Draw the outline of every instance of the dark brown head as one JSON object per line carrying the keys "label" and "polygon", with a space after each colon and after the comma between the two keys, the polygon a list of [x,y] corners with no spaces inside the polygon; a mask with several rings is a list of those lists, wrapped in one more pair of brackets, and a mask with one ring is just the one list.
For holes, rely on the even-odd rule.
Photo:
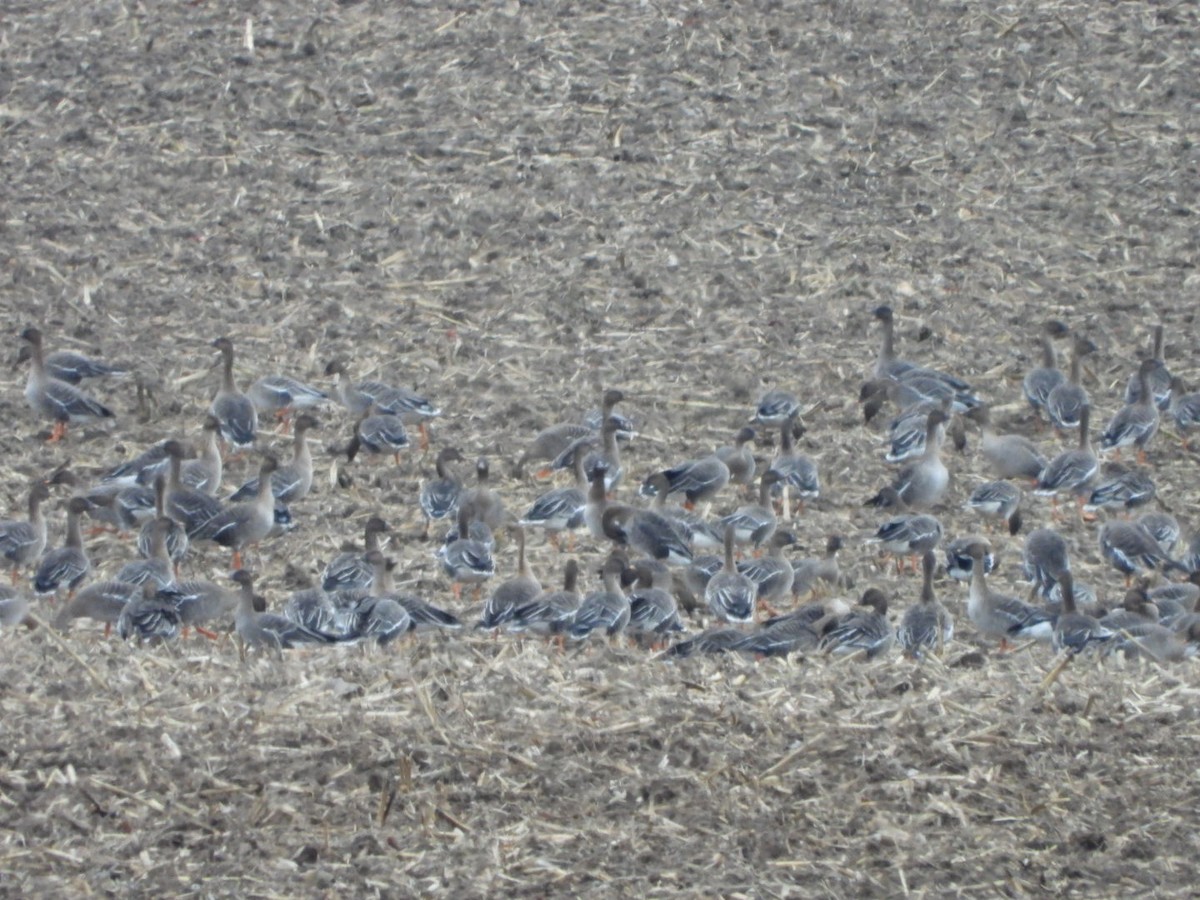
{"label": "dark brown head", "polygon": [[91,504],[87,498],[82,496],[75,496],[70,498],[67,504],[68,513],[78,516],[87,512],[90,508]]}
{"label": "dark brown head", "polygon": [[971,543],[965,548],[965,552],[975,561],[979,561],[983,560],[989,551],[988,545],[982,541],[976,541]]}
{"label": "dark brown head", "polygon": [[298,434],[312,430],[316,430],[320,428],[320,423],[314,416],[305,413],[296,417],[293,423],[294,430]]}
{"label": "dark brown head", "polygon": [[609,388],[602,393],[602,406],[609,410],[618,403],[625,401],[625,395],[620,389],[614,388]]}
{"label": "dark brown head", "polygon": [[279,468],[279,460],[272,454],[267,454],[263,459],[260,465],[260,478],[265,478],[275,471]]}
{"label": "dark brown head", "polygon": [[893,321],[894,315],[892,307],[886,305],[882,305],[875,308],[873,314],[874,318],[882,322],[889,323]]}
{"label": "dark brown head", "polygon": [[326,366],[324,372],[325,376],[342,375],[347,374],[347,367],[345,362],[340,359],[332,359]]}
{"label": "dark brown head", "polygon": [[237,569],[230,574],[230,579],[245,590],[252,590],[254,582],[254,576],[249,570],[241,569]]}
{"label": "dark brown head", "polygon": [[39,347],[42,345],[42,332],[37,328],[33,326],[27,326],[20,334],[21,339],[27,342],[32,346]]}
{"label": "dark brown head", "polygon": [[230,338],[223,336],[215,339],[211,342],[211,346],[219,350],[224,355],[231,355],[233,351],[233,344]]}
{"label": "dark brown head", "polygon": [[756,439],[756,432],[752,427],[746,426],[740,429],[736,434],[734,438],[734,445],[741,446]]}
{"label": "dark brown head", "polygon": [[1064,337],[1070,333],[1070,327],[1065,323],[1060,320],[1047,320],[1042,327],[1042,333],[1047,337],[1054,339],[1058,339]]}
{"label": "dark brown head", "polygon": [[390,526],[380,516],[371,516],[367,521],[365,525],[365,532],[369,534],[380,534],[390,532]]}
{"label": "dark brown head", "polygon": [[844,545],[844,538],[840,535],[830,535],[826,541],[825,547],[826,553],[831,555],[843,549]]}
{"label": "dark brown head", "polygon": [[877,614],[886,616],[888,609],[888,598],[886,593],[882,590],[875,587],[867,588],[860,598],[859,605],[872,608]]}

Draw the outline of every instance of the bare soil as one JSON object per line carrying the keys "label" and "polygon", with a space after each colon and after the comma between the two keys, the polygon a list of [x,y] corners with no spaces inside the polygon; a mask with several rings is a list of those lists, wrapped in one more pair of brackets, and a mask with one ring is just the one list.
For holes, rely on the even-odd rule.
{"label": "bare soil", "polygon": [[[78,429],[56,447],[22,403],[23,367],[2,379],[0,453],[7,510],[20,515],[28,481],[65,461],[89,473],[170,434],[194,437],[215,386],[213,337],[234,336],[241,382],[278,370],[322,384],[327,361],[345,356],[354,372],[416,387],[444,407],[433,442],[492,457],[509,508],[518,511],[543,487],[508,471],[535,430],[594,406],[603,385],[621,386],[642,433],[627,452],[627,497],[645,472],[727,441],[768,386],[798,390],[810,408],[803,448],[820,461],[825,492],[794,524],[805,555],[841,531],[853,590],[877,582],[895,594],[894,616],[916,597],[917,583],[880,570],[863,542],[879,518],[860,504],[888,476],[877,429],[863,428],[854,398],[877,348],[871,308],[893,303],[904,356],[965,375],[991,403],[1003,427],[1035,433],[1019,391],[1041,320],[1062,317],[1101,344],[1086,381],[1103,421],[1115,408],[1154,321],[1166,322],[1169,366],[1195,381],[1197,11],[1186,5],[1017,2],[986,12],[969,3],[668,4],[540,3],[8,3],[0,16],[0,312],[8,335],[37,321],[51,346],[93,351],[134,367],[137,376],[91,387],[119,412],[115,427]],[[464,635],[413,640],[391,653],[347,647],[242,658],[230,638],[139,650],[81,623],[59,640],[42,628],[4,633],[0,713],[0,893],[7,895],[621,895],[1174,894],[1194,888],[1198,668],[1080,659],[1047,691],[1039,685],[1054,661],[1043,647],[999,657],[965,623],[960,586],[938,582],[961,623],[945,661],[705,658],[672,663],[621,645],[559,651],[539,641]],[[414,502],[431,457],[373,466],[340,457],[354,422],[333,408],[321,414],[317,490],[294,509],[298,528],[252,555],[263,591],[276,606],[380,511],[395,527],[403,580],[439,603],[454,604]],[[1197,460],[1165,426],[1152,451],[1161,504],[1192,528]],[[1093,526],[1064,519],[1078,572],[1111,602],[1122,579],[1100,562]],[[941,518],[952,536],[980,526],[958,507],[985,472],[971,439]],[[109,573],[133,553],[126,541],[105,535],[88,542],[97,570]],[[1020,538],[997,537],[1000,583],[1020,591]],[[559,579],[560,557],[535,538],[531,561],[545,584]],[[188,574],[222,578],[228,558],[201,547]],[[581,542],[589,585],[605,548]],[[1048,504],[1030,499],[1029,527],[1049,521]],[[514,571],[514,543],[501,540],[499,569]],[[229,485],[251,472],[253,460],[231,467]]]}

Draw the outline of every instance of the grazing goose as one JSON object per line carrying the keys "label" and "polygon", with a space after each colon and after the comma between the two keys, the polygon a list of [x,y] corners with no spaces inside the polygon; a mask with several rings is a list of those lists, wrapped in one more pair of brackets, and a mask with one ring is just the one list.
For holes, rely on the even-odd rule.
{"label": "grazing goose", "polygon": [[1182,437],[1185,449],[1190,449],[1189,438],[1190,432],[1200,424],[1200,392],[1187,393],[1184,384],[1181,379],[1175,378],[1172,382],[1170,413]]}
{"label": "grazing goose", "polygon": [[373,455],[392,454],[396,465],[400,464],[400,452],[409,446],[409,438],[401,417],[383,410],[378,406],[372,405],[359,419],[346,451],[348,461],[352,463],[361,450]]}
{"label": "grazing goose", "polygon": [[1021,435],[1013,434],[997,434],[992,425],[990,411],[984,403],[969,413],[968,417],[977,423],[981,430],[980,452],[991,467],[996,477],[1000,479],[1023,478],[1035,482],[1047,463],[1046,458],[1030,440]]}
{"label": "grazing goose", "polygon": [[785,555],[786,548],[796,543],[796,535],[789,531],[777,530],[768,542],[768,553],[762,557],[740,561],[735,568],[739,573],[747,576],[755,583],[757,592],[757,602],[766,610],[773,613],[773,604],[790,595],[795,576],[792,564]]}
{"label": "grazing goose", "polygon": [[112,580],[107,580],[90,584],[80,589],[71,600],[65,603],[54,620],[54,626],[60,630],[66,630],[74,619],[86,618],[104,624],[106,637],[118,622],[126,606],[143,595],[143,586]]}
{"label": "grazing goose", "polygon": [[1148,570],[1163,569],[1184,569],[1182,565],[1169,558],[1152,535],[1139,525],[1124,520],[1109,520],[1102,525],[1099,532],[1099,545],[1102,556],[1119,572],[1126,576],[1127,586],[1133,576]]}
{"label": "grazing goose", "polygon": [[761,475],[757,502],[740,506],[733,512],[719,519],[722,529],[732,528],[735,540],[739,545],[750,544],[759,548],[771,537],[777,526],[777,518],[770,497],[774,486],[779,483],[782,477],[778,471],[769,469]]}
{"label": "grazing goose", "polygon": [[276,374],[262,377],[253,382],[246,393],[258,412],[274,416],[286,432],[290,420],[296,411],[306,411],[317,407],[327,402],[330,398],[326,393],[291,376]]}
{"label": "grazing goose", "polygon": [[887,652],[893,645],[895,637],[894,631],[887,617],[888,607],[888,597],[882,590],[872,587],[864,592],[857,607],[849,613],[834,620],[826,628],[823,635],[821,645],[825,652],[837,655],[845,655],[862,652],[869,660]]}
{"label": "grazing goose", "polygon": [[963,507],[972,510],[986,517],[998,519],[1004,522],[1010,535],[1018,534],[1022,524],[1020,509],[1022,497],[1022,492],[1009,481],[993,481],[983,483],[974,489]]}
{"label": "grazing goose", "polygon": [[1118,509],[1127,511],[1146,504],[1156,497],[1156,485],[1145,469],[1127,467],[1118,463],[1110,463],[1105,465],[1103,473],[1100,479],[1091,490],[1083,507],[1084,512],[1093,513],[1100,509]]}
{"label": "grazing goose", "polygon": [[[45,370],[49,377],[76,387],[85,380],[114,376],[120,377],[129,374],[128,370],[108,363],[102,360],[69,350],[52,351],[44,356]],[[28,343],[21,347],[14,369],[32,359],[32,348]]]}
{"label": "grazing goose", "polygon": [[1024,575],[1031,584],[1033,593],[1047,599],[1062,573],[1070,570],[1070,558],[1068,546],[1064,538],[1052,528],[1039,528],[1027,534],[1022,555],[1022,567]]}
{"label": "grazing goose", "polygon": [[780,389],[773,389],[766,392],[759,401],[755,414],[752,418],[753,423],[769,427],[782,427],[788,420],[796,418],[800,411],[800,400],[791,392]]}
{"label": "grazing goose", "polygon": [[181,628],[179,611],[169,595],[161,592],[152,581],[141,585],[141,594],[133,599],[124,606],[117,620],[117,632],[123,641],[135,636],[140,643],[157,643],[178,638]]}
{"label": "grazing goose", "polygon": [[42,351],[42,333],[38,328],[28,327],[21,332],[21,337],[30,348],[30,369],[24,393],[27,404],[38,414],[54,423],[49,442],[55,442],[65,438],[69,424],[81,424],[114,417],[112,411],[71,384],[54,378],[47,372]]}
{"label": "grazing goose", "polygon": [[642,497],[656,497],[661,493],[664,498],[677,493],[685,497],[684,507],[689,510],[694,509],[697,503],[710,501],[729,483],[731,475],[729,467],[715,453],[705,457],[689,460],[651,475],[644,480],[638,492]]}
{"label": "grazing goose", "polygon": [[730,652],[741,649],[748,637],[745,632],[737,628],[726,626],[719,626],[705,631],[691,638],[676,642],[666,651],[665,656],[684,658],[699,654],[714,654]]}
{"label": "grazing goose", "polygon": [[378,381],[369,380],[351,384],[346,378],[349,369],[343,360],[333,360],[326,367],[325,374],[335,378],[335,396],[342,405],[354,415],[362,416],[368,414],[374,408],[377,415],[392,415],[400,418],[406,423],[418,425],[421,450],[428,448],[428,432],[426,420],[440,415],[442,411],[425,398],[407,389],[394,387]]}

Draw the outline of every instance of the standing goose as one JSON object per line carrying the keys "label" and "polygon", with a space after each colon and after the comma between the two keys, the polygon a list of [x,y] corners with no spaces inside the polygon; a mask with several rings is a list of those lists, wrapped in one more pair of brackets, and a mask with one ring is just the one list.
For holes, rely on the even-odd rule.
{"label": "standing goose", "polygon": [[114,417],[113,412],[103,405],[69,383],[55,379],[46,370],[42,348],[42,332],[34,327],[26,327],[20,335],[30,348],[30,369],[24,393],[27,404],[38,414],[54,422],[49,441],[55,442],[65,438],[69,424],[80,424]]}
{"label": "standing goose", "polygon": [[251,399],[238,389],[233,375],[234,355],[233,342],[227,337],[223,336],[214,340],[211,345],[220,351],[222,368],[220,386],[212,401],[209,412],[219,421],[221,436],[227,443],[240,450],[251,447],[255,443],[258,421],[257,412]]}
{"label": "standing goose", "polygon": [[737,572],[750,578],[756,585],[756,601],[769,613],[774,614],[773,605],[791,594],[795,574],[792,564],[785,555],[786,548],[796,543],[796,535],[789,531],[777,530],[768,542],[769,552],[764,556],[739,562],[736,566]]}
{"label": "standing goose", "polygon": [[66,535],[64,544],[45,553],[38,564],[34,578],[34,588],[40,594],[54,593],[64,584],[68,590],[68,600],[90,571],[90,562],[83,543],[80,519],[89,507],[88,499],[76,495],[68,501]]}
{"label": "standing goose", "polygon": [[436,554],[446,575],[451,579],[453,592],[456,598],[460,598],[463,584],[475,585],[477,594],[481,590],[480,585],[495,575],[495,564],[492,554],[494,539],[490,528],[482,521],[471,521],[465,511],[459,508],[457,529],[439,549]]}
{"label": "standing goose", "polygon": [[1090,493],[1091,485],[1099,470],[1099,461],[1090,444],[1089,433],[1090,409],[1085,403],[1079,413],[1079,440],[1077,448],[1061,453],[1049,462],[1039,475],[1035,491],[1038,495],[1056,497],[1061,492],[1070,492],[1076,495],[1081,515],[1083,506]]}
{"label": "standing goose", "polygon": [[1018,598],[991,589],[987,582],[983,560],[988,548],[983,543],[977,543],[968,548],[973,561],[967,608],[968,617],[983,637],[1000,639],[1000,650],[1008,649],[1010,641],[1020,638],[1050,641],[1053,631],[1053,622],[1047,613],[1022,601]]}
{"label": "standing goose", "polygon": [[1066,377],[1058,365],[1053,339],[1067,334],[1067,328],[1062,322],[1051,321],[1044,324],[1040,341],[1042,362],[1040,366],[1030,369],[1024,377],[1022,386],[1024,395],[1035,415],[1039,417],[1045,408],[1051,392],[1066,381]]}
{"label": "standing goose", "polygon": [[1187,393],[1183,380],[1175,377],[1172,381],[1172,388],[1170,404],[1170,413],[1182,438],[1185,449],[1190,449],[1189,435],[1192,430],[1200,424],[1200,392]]}
{"label": "standing goose", "polygon": [[919,602],[906,610],[897,633],[897,640],[906,654],[919,659],[927,649],[941,650],[953,637],[954,623],[948,611],[936,598],[933,587],[933,576],[937,559],[932,551],[927,551],[922,560],[923,583]]}
{"label": "standing goose", "polygon": [[875,308],[874,316],[881,324],[881,344],[874,372],[875,379],[891,379],[912,385],[924,381],[937,382],[953,389],[953,404],[956,411],[963,412],[977,405],[979,401],[973,394],[969,384],[956,376],[920,366],[897,358],[894,349],[894,312],[888,305]]}
{"label": "standing goose", "polygon": [[[416,628],[415,620],[396,592],[392,578],[395,561],[387,559],[378,551],[374,551],[366,556],[375,571],[372,591],[350,602],[347,612],[347,636],[354,639],[375,638],[378,646],[385,646]],[[413,598],[418,603],[424,602]]]}
{"label": "standing goose", "polygon": [[771,500],[771,493],[775,485],[779,483],[782,477],[778,471],[769,469],[761,475],[757,502],[740,506],[732,513],[721,518],[720,525],[726,529],[732,528],[735,541],[739,544],[752,544],[756,547],[760,547],[771,537],[777,526],[777,518]]}
{"label": "standing goose", "polygon": [[361,416],[356,424],[355,431],[346,449],[348,462],[352,462],[361,450],[375,455],[392,454],[396,465],[401,464],[400,452],[409,447],[410,443],[402,417],[385,411],[380,407],[373,404]]}
{"label": "standing goose", "polygon": [[465,514],[469,520],[482,522],[493,532],[509,524],[509,516],[504,502],[499,493],[492,489],[490,479],[490,469],[486,457],[480,457],[475,461],[476,483],[474,487],[464,489],[459,499],[459,512]]}
{"label": "standing goose", "polygon": [[694,557],[682,526],[658,510],[631,507],[624,504],[614,504],[607,507],[603,514],[601,526],[604,535],[618,546],[629,546],[653,559],[676,565],[688,565]]}
{"label": "standing goose", "polygon": [[1114,637],[1114,632],[1100,623],[1095,617],[1081,612],[1077,609],[1074,596],[1072,575],[1064,572],[1059,581],[1059,585],[1062,593],[1062,610],[1058,616],[1052,632],[1052,646],[1057,651],[1068,650],[1073,655],[1080,653],[1094,645],[1108,641]]}
{"label": "standing goose", "polygon": [[817,465],[811,458],[797,450],[794,442],[798,432],[803,435],[803,429],[792,414],[780,427],[780,448],[768,467],[768,471],[774,473],[775,479],[772,493],[782,493],[781,507],[784,516],[791,517],[790,496],[794,490],[801,513],[805,500],[814,499],[820,497],[820,479]]}
{"label": "standing goose", "polygon": [[1159,410],[1155,403],[1151,379],[1157,364],[1152,358],[1143,361],[1137,373],[1141,389],[1139,396],[1134,402],[1126,405],[1111,418],[1100,439],[1101,449],[1119,451],[1124,447],[1134,447],[1139,461],[1144,464],[1146,460],[1146,447],[1157,433],[1159,425]]}
{"label": "standing goose", "polygon": [[721,621],[732,623],[747,623],[753,621],[756,605],[758,587],[750,577],[737,571],[734,560],[733,550],[736,537],[736,525],[727,522],[724,534],[724,563],[722,569],[711,577],[705,590],[705,598],[711,611]]}
{"label": "standing goose", "polygon": [[[897,573],[903,572],[903,556],[911,557],[913,571],[916,571],[916,559],[937,547],[943,536],[943,527],[937,518],[928,514],[905,515],[891,518],[880,525],[874,536],[868,539],[866,543],[878,543],[887,553],[897,555],[896,565]],[[895,506],[905,511],[908,507],[893,488],[886,488],[880,492],[889,507]]]}
{"label": "standing goose", "polygon": [[716,455],[729,468],[730,482],[745,488],[752,486],[755,478],[757,465],[751,445],[757,437],[755,430],[749,426],[741,428],[735,435],[733,444],[717,448]]}
{"label": "standing goose", "polygon": [[543,591],[539,581],[532,573],[527,563],[525,547],[525,533],[523,528],[515,526],[518,555],[518,562],[516,575],[497,586],[488,597],[484,605],[481,617],[476,627],[482,629],[494,629],[506,624],[512,617],[515,610],[526,605]]}
{"label": "standing goose", "polygon": [[232,551],[231,568],[239,571],[242,567],[241,551],[259,542],[270,534],[275,524],[275,508],[270,479],[278,464],[274,456],[267,455],[260,465],[258,491],[252,500],[228,506],[207,522],[195,536],[199,539],[210,540]]}
{"label": "standing goose", "polygon": [[[278,467],[271,476],[271,492],[275,500],[283,504],[289,504],[303,499],[310,491],[313,479],[313,460],[306,438],[309,431],[319,427],[317,420],[308,414],[301,414],[294,421],[293,453],[291,461]],[[255,477],[247,481],[230,498],[231,502],[247,501],[258,493],[259,479]]]}
{"label": "standing goose", "polygon": [[390,532],[391,528],[378,516],[370,516],[362,530],[362,551],[347,550],[343,546],[343,551],[329,561],[322,575],[322,590],[368,589],[374,581],[374,568],[365,559],[371,552],[380,550],[380,535]]}
{"label": "standing goose", "polygon": [[[374,600],[388,600],[398,605],[409,617],[409,630],[416,632],[461,628],[461,623],[457,617],[445,610],[435,606],[413,593],[398,591],[393,580],[393,572],[397,561],[385,558],[380,551],[370,551],[364,558],[373,566],[375,573],[369,599]],[[378,620],[373,632],[381,638],[380,643],[387,643],[381,639],[386,626],[394,632],[392,636],[399,635],[399,611],[388,605],[378,608],[365,600],[359,602],[356,608],[359,613],[358,627],[363,627],[362,613],[367,613],[369,618]]]}
{"label": "standing goose", "polygon": [[635,588],[629,595],[630,612],[629,629],[654,643],[664,639],[667,634],[682,632],[684,628],[680,620],[676,600],[671,591],[673,580],[670,570],[660,562],[649,560],[640,560],[633,567],[638,580]]}
{"label": "standing goose", "polygon": [[939,409],[948,416],[952,407],[948,397],[940,403],[922,402],[902,410],[888,425],[888,435],[889,449],[885,456],[886,461],[890,463],[900,463],[920,456],[924,453],[926,445],[928,416],[935,409]]}
{"label": "standing goose", "polygon": [[[108,363],[100,359],[69,350],[52,351],[44,356],[44,366],[49,377],[76,387],[84,380],[114,376],[123,376],[129,374],[128,370]],[[14,369],[32,358],[32,349],[27,343],[20,350]]]}
{"label": "standing goose", "polygon": [[177,524],[167,517],[152,519],[148,524],[150,532],[150,553],[142,558],[126,564],[116,573],[115,580],[138,585],[152,583],[158,588],[168,588],[175,580],[174,564],[168,552],[166,540],[171,528]]}
{"label": "standing goose", "polygon": [[514,609],[508,623],[508,630],[515,632],[526,632],[545,635],[561,635],[570,624],[582,601],[582,595],[578,589],[579,564],[575,559],[569,559],[564,567],[563,586],[561,590],[544,591],[525,604]]}
{"label": "standing goose", "polygon": [[620,634],[628,625],[631,614],[630,601],[621,588],[620,580],[626,564],[620,554],[612,553],[606,560],[601,569],[603,583],[602,588],[585,596],[568,626],[569,635],[578,641],[586,638],[595,631],[602,630],[609,639]]}
{"label": "standing goose", "polygon": [[50,495],[48,486],[43,481],[37,481],[30,488],[27,504],[28,516],[26,520],[0,520],[0,553],[11,568],[11,583],[17,585],[20,569],[39,560],[47,543],[47,523],[42,507]]}
{"label": "standing goose", "polygon": [[1089,406],[1089,398],[1086,390],[1081,383],[1081,370],[1083,358],[1097,350],[1096,345],[1089,339],[1077,333],[1073,338],[1069,380],[1057,386],[1048,394],[1045,406],[1045,411],[1052,425],[1061,432],[1070,431],[1078,426],[1084,409]]}
{"label": "standing goose", "polygon": [[576,453],[585,453],[584,468],[589,480],[594,471],[604,470],[606,491],[613,492],[618,487],[624,474],[617,437],[621,426],[621,420],[615,416],[610,416],[604,421],[598,438],[592,433],[572,443],[550,463],[551,471],[573,468]]}
{"label": "standing goose", "polygon": [[[896,495],[909,507],[914,509],[929,508],[940,502],[949,485],[949,472],[941,459],[940,452],[946,415],[940,410],[933,410],[928,416],[926,428],[926,444],[924,452],[918,461],[900,470],[892,484]],[[867,501],[867,505],[885,508],[891,504],[891,495],[881,491]]]}
{"label": "standing goose", "polygon": [[422,538],[428,538],[431,523],[456,516],[463,489],[462,481],[451,467],[451,463],[462,461],[463,457],[457,448],[445,447],[439,451],[435,461],[436,478],[422,484],[419,494],[419,504],[421,508],[424,522]]}
{"label": "standing goose", "polygon": [[207,524],[222,511],[222,505],[214,496],[184,485],[181,479],[182,467],[186,449],[179,441],[169,440],[165,444],[170,460],[165,497],[165,512],[183,527],[189,539],[197,537]]}
{"label": "standing goose", "polygon": [[[1165,411],[1170,408],[1173,392],[1173,378],[1165,363],[1163,352],[1164,325],[1158,324],[1152,329],[1151,344],[1151,353],[1146,362],[1150,363],[1149,386],[1154,403],[1159,410]],[[1124,401],[1126,405],[1134,405],[1144,394],[1140,367],[1127,379]]]}
{"label": "standing goose", "polygon": [[182,485],[210,496],[216,496],[221,484],[223,475],[223,463],[220,446],[220,422],[210,414],[205,417],[202,429],[202,444],[199,456],[183,463],[179,478]]}

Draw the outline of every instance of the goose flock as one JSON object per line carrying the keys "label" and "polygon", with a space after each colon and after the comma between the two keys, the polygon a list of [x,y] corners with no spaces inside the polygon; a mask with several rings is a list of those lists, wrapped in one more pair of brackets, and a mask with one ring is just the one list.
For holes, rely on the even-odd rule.
{"label": "goose flock", "polygon": [[[1200,645],[1200,532],[1187,541],[1175,517],[1155,508],[1155,451],[1174,434],[1184,442],[1200,420],[1200,394],[1188,393],[1163,360],[1163,326],[1153,327],[1147,357],[1130,361],[1130,379],[1099,434],[1083,375],[1097,344],[1064,322],[1049,322],[1028,337],[1041,356],[1022,381],[1023,402],[1044,439],[1002,430],[991,413],[1018,398],[983,399],[964,378],[898,357],[891,306],[872,312],[880,334],[877,360],[858,390],[864,425],[871,435],[887,415],[885,460],[895,468],[887,483],[863,486],[866,506],[878,509],[878,528],[862,536],[818,535],[824,555],[800,559],[792,552],[805,528],[804,505],[821,499],[819,462],[798,449],[806,409],[797,393],[782,387],[768,390],[742,421],[729,422],[730,443],[632,478],[621,454],[637,436],[637,422],[617,410],[634,399],[610,387],[591,413],[526,436],[513,476],[545,487],[526,509],[511,508],[485,457],[471,462],[457,446],[430,447],[440,407],[413,391],[375,380],[354,382],[346,360],[328,363],[329,391],[284,374],[266,374],[242,392],[234,375],[235,346],[227,336],[213,340],[222,372],[195,445],[174,434],[88,478],[62,465],[29,483],[25,515],[0,522],[0,552],[10,568],[12,585],[0,588],[0,625],[47,619],[64,632],[86,619],[144,644],[233,630],[247,646],[273,649],[361,641],[390,645],[410,634],[470,629],[533,635],[558,645],[623,635],[668,659],[708,653],[787,654],[938,655],[966,632],[1001,648],[1032,641],[1065,653],[1121,653],[1165,662],[1191,657]],[[397,533],[380,513],[366,520],[361,547],[330,559],[318,585],[295,591],[268,610],[246,558],[270,565],[272,542],[289,529],[326,527],[304,509],[314,481],[310,434],[344,418],[346,465],[363,456],[407,466],[414,450],[433,455],[432,471],[405,505],[421,520],[448,590],[442,598],[398,588],[388,538]],[[120,434],[113,412],[82,385],[123,374],[119,368],[75,353],[45,352],[40,328],[21,331],[26,403],[49,426],[48,442],[70,441],[72,426],[109,422],[109,436]],[[976,515],[1005,542],[1021,542],[1022,586],[1000,584],[993,539],[977,534],[951,536],[939,517],[953,502]],[[1112,576],[1092,585],[1077,579],[1060,525],[1089,528]],[[137,537],[124,564],[110,573],[93,571],[85,523]],[[961,451],[972,432],[991,479],[958,496],[947,441]],[[182,577],[192,555],[214,545],[230,553],[228,582]],[[851,600],[840,554],[857,551],[879,565],[876,583]],[[558,550],[562,571],[535,573],[527,560],[526,543],[535,532]],[[963,623],[936,595],[941,573],[966,584]],[[230,454],[254,454],[257,476],[231,488],[225,481]],[[259,450],[263,423],[292,434],[288,458]],[[62,491],[65,526],[50,529],[46,508]],[[1027,491],[1050,499],[1032,530]],[[496,562],[499,536],[516,554],[511,574]],[[1070,344],[1069,371],[1059,369],[1057,343]],[[756,453],[771,437],[771,457]]]}

